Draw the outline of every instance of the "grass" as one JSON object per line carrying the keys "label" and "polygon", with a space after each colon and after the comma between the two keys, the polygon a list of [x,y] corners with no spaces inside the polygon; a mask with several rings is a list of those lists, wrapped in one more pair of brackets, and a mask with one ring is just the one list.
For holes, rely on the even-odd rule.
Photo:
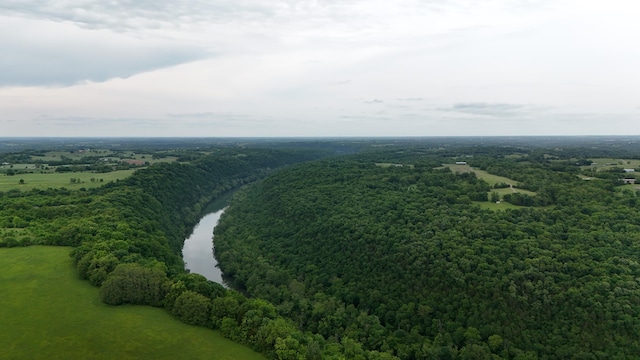
{"label": "grass", "polygon": [[466,165],[448,164],[444,164],[441,166],[450,168],[451,171],[455,173],[458,172],[462,173],[467,172],[471,172],[475,171],[470,167],[472,166]]}
{"label": "grass", "polygon": [[[13,189],[30,190],[34,188],[43,189],[64,187],[68,189],[74,189],[98,187],[116,179],[124,179],[130,176],[136,170],[130,169],[128,170],[120,170],[107,173],[79,172],[53,173],[39,173],[17,174],[10,177],[0,173],[0,191],[5,191]],[[80,179],[80,183],[71,183],[71,178]],[[24,184],[20,184],[20,179],[24,180]],[[90,181],[92,177],[96,180],[94,182]]]}
{"label": "grass", "polygon": [[[598,171],[605,170],[615,167],[624,168],[640,168],[640,160],[635,159],[631,159],[625,160],[626,159],[603,158],[593,158],[589,159],[595,163],[589,166],[581,166],[581,169],[597,169]],[[607,165],[612,164],[614,165]]]}
{"label": "grass", "polygon": [[100,301],[98,289],[79,279],[69,257],[70,248],[35,246],[23,248],[0,249],[0,317],[2,325],[0,336],[0,358],[7,359],[219,359],[264,359],[264,357],[246,347],[223,338],[219,332],[204,328],[187,325],[173,318],[163,309],[139,306],[107,306]]}
{"label": "grass", "polygon": [[634,191],[640,191],[640,184],[627,184],[625,185],[616,186],[618,187],[616,188],[621,190],[621,191],[626,189]]}
{"label": "grass", "polygon": [[501,199],[507,194],[515,193],[519,193],[526,194],[531,196],[535,196],[536,194],[537,193],[528,190],[513,188],[513,190],[510,188],[501,188],[497,189],[491,189],[489,193],[495,192],[499,194]]}
{"label": "grass", "polygon": [[475,169],[474,168],[473,172],[476,173],[477,177],[482,179],[486,181],[489,185],[494,186],[495,184],[502,183],[511,184],[515,186],[518,182],[514,180],[504,177],[496,175],[491,174],[483,170]]}
{"label": "grass", "polygon": [[[474,172],[478,178],[482,179],[492,186],[496,184],[503,183],[515,185],[517,181],[501,176],[491,174],[483,170],[475,169],[468,165],[447,164],[443,164],[443,167],[449,167],[454,172]],[[522,208],[523,206],[514,205],[510,203],[502,201],[499,203],[492,202],[473,202],[482,208],[492,210],[501,210]],[[535,192],[530,191],[513,187],[514,188],[507,188],[491,189],[489,192],[489,197],[492,192],[495,192],[499,194],[501,200],[506,194],[515,193],[520,193],[535,196]]]}
{"label": "grass", "polygon": [[[448,167],[454,172],[474,172],[478,178],[482,179],[487,182],[491,186],[501,183],[511,184],[515,186],[518,182],[514,180],[504,177],[496,175],[491,174],[483,170],[474,169],[468,165],[443,164],[444,167]],[[537,194],[534,192],[516,188],[514,186],[513,190],[510,188],[493,189],[489,192],[498,192],[501,196],[510,193],[516,192],[526,194],[533,196]]]}
{"label": "grass", "polygon": [[56,161],[60,161],[63,156],[73,160],[81,160],[86,157],[94,157],[109,158],[115,160],[119,160],[123,159],[119,155],[126,156],[127,159],[132,157],[137,160],[147,161],[152,164],[159,162],[170,162],[175,161],[178,157],[167,157],[159,159],[152,159],[153,155],[149,153],[135,153],[128,151],[115,152],[110,150],[102,149],[97,149],[86,152],[80,152],[76,151],[72,152],[66,151],[54,151],[46,152],[44,156],[31,156],[31,160],[38,160],[43,162]]}
{"label": "grass", "polygon": [[491,174],[483,170],[475,169],[468,165],[443,164],[444,167],[449,167],[454,173],[457,172],[463,173],[466,172],[474,172],[477,177],[484,180],[492,186],[498,183],[517,184],[517,181],[504,177]]}

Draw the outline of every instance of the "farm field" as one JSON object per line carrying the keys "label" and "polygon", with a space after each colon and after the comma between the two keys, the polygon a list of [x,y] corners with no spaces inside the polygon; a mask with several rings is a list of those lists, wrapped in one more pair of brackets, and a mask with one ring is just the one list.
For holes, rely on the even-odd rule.
{"label": "farm field", "polygon": [[[98,187],[112,181],[124,179],[130,176],[136,169],[129,169],[127,170],[120,170],[106,173],[84,172],[48,173],[40,173],[18,174],[11,176],[0,174],[0,191],[5,191],[14,189],[27,190],[36,189],[59,188],[64,187],[68,189],[74,189]],[[71,181],[72,178],[80,180],[73,183]],[[21,178],[25,183],[20,183]],[[93,177],[94,181],[90,181]]]}
{"label": "farm field", "polygon": [[0,274],[0,317],[3,327],[0,337],[1,358],[14,359],[227,359],[265,359],[262,355],[222,337],[218,331],[187,325],[175,319],[163,309],[143,306],[109,306],[101,302],[98,289],[79,279],[68,255],[71,248],[59,247],[32,246],[32,247],[0,249],[0,265],[3,270]]}
{"label": "farm field", "polygon": [[580,169],[591,169],[604,170],[616,167],[621,168],[640,168],[640,160],[636,159],[625,159],[603,158],[592,158],[593,164],[588,166],[581,166]]}

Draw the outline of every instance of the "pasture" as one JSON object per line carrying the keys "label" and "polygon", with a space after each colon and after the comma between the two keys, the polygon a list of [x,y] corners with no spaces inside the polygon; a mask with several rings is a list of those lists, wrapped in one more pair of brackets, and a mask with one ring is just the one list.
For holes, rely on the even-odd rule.
{"label": "pasture", "polygon": [[222,337],[218,331],[187,325],[175,319],[163,309],[143,306],[109,306],[102,303],[99,297],[99,289],[78,278],[69,256],[70,248],[58,247],[33,246],[21,248],[0,249],[0,317],[3,329],[0,333],[0,358],[11,359],[217,359],[225,360],[240,359],[265,359],[262,355]]}
{"label": "pasture", "polygon": [[531,191],[522,189],[514,188],[500,188],[498,189],[493,189],[489,192],[495,192],[499,194],[501,199],[507,194],[514,193],[520,193],[532,196],[536,196],[536,193]]}
{"label": "pasture", "polygon": [[[11,176],[0,174],[0,191],[5,191],[14,189],[25,190],[37,189],[58,188],[64,187],[68,189],[74,189],[98,187],[112,181],[124,179],[130,176],[136,169],[130,169],[128,170],[119,170],[106,173],[84,172],[48,173],[35,173],[18,174]],[[72,178],[77,180],[74,182],[71,181]]]}
{"label": "pasture", "polygon": [[453,173],[458,172],[462,173],[467,172],[474,172],[478,178],[482,179],[492,186],[496,184],[501,183],[511,184],[515,186],[518,182],[505,177],[491,174],[483,170],[475,169],[468,165],[447,164],[443,164],[443,167],[449,167]]}
{"label": "pasture", "polygon": [[512,193],[516,192],[526,194],[533,196],[537,193],[521,189],[519,189],[516,187],[518,183],[517,181],[504,177],[492,174],[480,169],[475,169],[468,165],[447,164],[443,164],[443,167],[447,167],[451,169],[452,172],[458,172],[462,173],[467,172],[474,172],[478,178],[483,180],[487,182],[492,187],[496,184],[504,183],[513,185],[513,188],[492,189],[491,192],[498,192],[501,196],[508,193]]}
{"label": "pasture", "polygon": [[640,160],[636,159],[625,159],[603,158],[593,158],[589,160],[594,162],[588,166],[581,166],[580,169],[596,169],[597,171],[606,170],[617,167],[620,168],[640,168]]}

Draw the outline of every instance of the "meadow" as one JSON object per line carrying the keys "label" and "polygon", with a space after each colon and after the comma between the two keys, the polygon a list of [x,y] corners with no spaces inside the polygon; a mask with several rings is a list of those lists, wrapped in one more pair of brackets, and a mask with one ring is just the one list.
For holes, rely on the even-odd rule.
{"label": "meadow", "polygon": [[[494,192],[499,194],[501,200],[506,194],[515,193],[520,193],[532,196],[536,196],[535,192],[517,188],[517,181],[504,177],[492,174],[480,169],[475,169],[468,165],[454,164],[443,164],[444,167],[449,167],[454,172],[474,172],[478,178],[485,181],[492,186],[502,183],[514,185],[512,187],[491,189],[490,194]],[[505,202],[496,203],[489,201],[491,202],[476,202],[481,208],[493,210],[500,210],[521,208],[521,206],[515,205]]]}
{"label": "meadow", "polygon": [[[0,191],[6,191],[14,189],[25,190],[37,189],[58,188],[64,187],[68,189],[74,189],[98,187],[112,181],[124,179],[130,176],[136,169],[129,169],[127,170],[119,170],[106,173],[84,172],[46,173],[32,173],[18,174],[11,176],[0,174]],[[80,180],[72,182],[71,178]]]}
{"label": "meadow", "polygon": [[594,162],[588,166],[581,166],[580,169],[597,169],[598,171],[605,170],[618,167],[619,168],[640,168],[640,160],[636,159],[626,159],[604,158],[593,158],[589,160]]}
{"label": "meadow", "polygon": [[482,179],[492,186],[496,184],[501,183],[511,184],[515,186],[518,182],[505,177],[491,174],[483,170],[475,169],[468,165],[450,164],[443,164],[444,167],[449,167],[453,173],[458,172],[462,173],[467,172],[474,172],[478,178]]}
{"label": "meadow", "polygon": [[0,333],[0,358],[7,359],[226,359],[264,359],[264,357],[248,348],[226,339],[217,331],[185,324],[175,319],[163,309],[143,306],[110,306],[101,302],[98,289],[79,279],[69,256],[70,248],[62,247],[32,246],[20,248],[0,249],[0,289],[0,317],[3,329]]}

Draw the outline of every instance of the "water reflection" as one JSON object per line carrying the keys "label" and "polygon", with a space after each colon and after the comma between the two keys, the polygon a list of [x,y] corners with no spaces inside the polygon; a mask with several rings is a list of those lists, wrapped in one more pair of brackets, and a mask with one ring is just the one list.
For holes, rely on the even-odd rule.
{"label": "water reflection", "polygon": [[190,237],[185,240],[182,252],[185,266],[190,272],[200,274],[211,280],[221,284],[227,287],[222,277],[222,272],[217,266],[217,261],[213,254],[213,230],[225,209],[221,209],[208,214],[202,218],[196,227]]}

